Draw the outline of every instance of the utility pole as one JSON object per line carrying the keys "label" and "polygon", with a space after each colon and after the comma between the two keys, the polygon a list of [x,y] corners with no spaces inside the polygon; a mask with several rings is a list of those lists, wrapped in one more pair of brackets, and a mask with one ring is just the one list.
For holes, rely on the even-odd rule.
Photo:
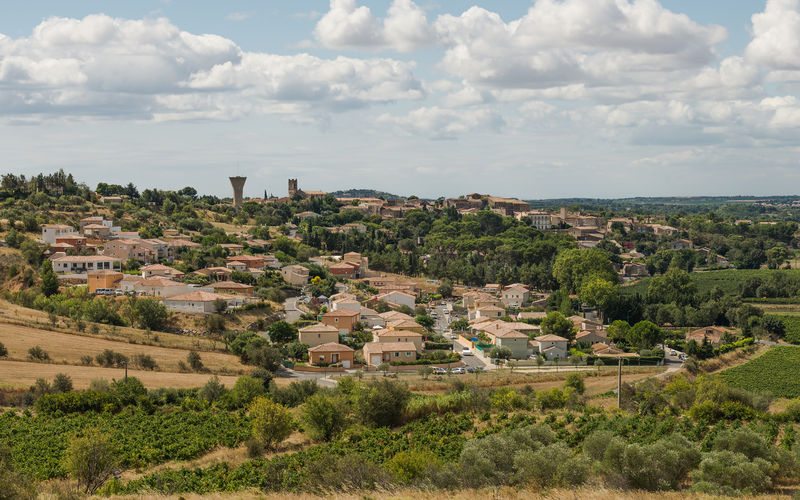
{"label": "utility pole", "polygon": [[126,361],[124,361],[125,372],[124,379],[125,383],[127,383],[128,373],[128,362]]}
{"label": "utility pole", "polygon": [[622,367],[622,358],[618,356],[618,388],[617,393],[618,399],[617,404],[618,402],[618,408],[621,408],[621,383],[622,375],[621,371]]}

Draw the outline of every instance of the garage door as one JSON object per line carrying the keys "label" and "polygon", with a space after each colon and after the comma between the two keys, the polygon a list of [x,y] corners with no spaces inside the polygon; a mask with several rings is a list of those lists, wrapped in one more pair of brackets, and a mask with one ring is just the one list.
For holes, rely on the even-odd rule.
{"label": "garage door", "polygon": [[345,369],[349,369],[351,367],[350,365],[350,361],[348,360],[344,360],[343,359],[342,364]]}
{"label": "garage door", "polygon": [[381,356],[379,355],[374,355],[372,356],[371,357],[371,363],[372,365],[377,367],[378,366],[381,364]]}

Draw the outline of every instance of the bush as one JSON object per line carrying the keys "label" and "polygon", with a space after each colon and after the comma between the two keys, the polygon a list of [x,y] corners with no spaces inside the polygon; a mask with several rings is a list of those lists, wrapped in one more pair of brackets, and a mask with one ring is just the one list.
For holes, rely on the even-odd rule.
{"label": "bush", "polygon": [[28,350],[28,356],[31,360],[46,361],[50,360],[49,354],[45,351],[39,345],[32,347]]}
{"label": "bush", "polygon": [[536,400],[542,410],[562,408],[566,405],[567,400],[565,392],[558,388],[553,388],[549,391],[542,391],[537,393]]}
{"label": "bush", "polygon": [[73,391],[73,384],[71,379],[68,375],[63,373],[60,373],[55,376],[52,386],[54,391],[58,393],[65,393]]}
{"label": "bush", "polygon": [[426,449],[421,450],[416,449],[398,452],[385,465],[386,469],[399,481],[403,483],[409,484],[423,477],[430,468],[438,465],[439,460],[432,452]]}
{"label": "bush", "polygon": [[499,433],[480,438],[468,440],[464,445],[459,460],[463,473],[465,482],[471,487],[479,487],[485,484],[492,485],[507,484],[517,480],[524,471],[515,469],[514,457],[519,453],[529,451],[535,452],[552,443],[555,437],[554,433],[550,428],[543,425],[532,425]]}
{"label": "bush", "polygon": [[380,489],[387,490],[391,485],[390,475],[381,467],[357,454],[350,454],[343,456],[324,454],[306,465],[302,486],[304,490],[326,495],[330,495],[330,491],[364,491]]}
{"label": "bush", "polygon": [[133,362],[134,366],[138,367],[142,369],[150,370],[154,370],[158,368],[158,366],[154,359],[148,354],[137,354],[134,358]]}
{"label": "bush", "polygon": [[253,438],[263,446],[268,449],[275,449],[277,445],[289,436],[292,430],[292,418],[287,408],[264,397],[257,397],[250,405],[249,412],[251,420],[252,432]]}
{"label": "bush", "polygon": [[3,358],[8,356],[8,351],[6,347],[1,343],[0,344],[0,358]]}
{"label": "bush", "polygon": [[273,387],[271,392],[273,399],[280,404],[290,407],[294,407],[298,406],[311,396],[317,393],[319,387],[315,380],[294,381],[284,388]]}
{"label": "bush", "polygon": [[190,350],[187,356],[187,361],[189,366],[193,371],[197,372],[201,372],[205,370],[203,363],[199,354],[194,350]]}
{"label": "bush", "polygon": [[[700,461],[700,454],[695,445],[679,434],[673,434],[650,445],[628,444],[620,436],[611,439],[603,452],[602,468],[611,480],[612,484],[617,483],[628,487],[652,491],[678,488],[681,482],[685,480],[689,473]],[[600,450],[596,437],[590,446],[593,454],[599,454]]]}
{"label": "bush", "polygon": [[71,439],[64,456],[64,469],[74,478],[87,494],[92,494],[110,478],[117,466],[116,450],[108,436],[93,429],[88,429],[85,437],[78,437]]}
{"label": "bush", "polygon": [[113,395],[107,392],[101,392],[94,390],[88,390],[84,392],[69,392],[57,394],[47,394],[43,395],[36,400],[35,408],[38,413],[47,414],[64,413],[62,414],[77,413],[83,413],[89,411],[101,412],[109,408],[115,410],[119,408],[120,404],[118,399]]}
{"label": "bush", "polygon": [[213,403],[222,398],[228,392],[215,374],[201,389],[200,388],[198,395],[210,403]]}
{"label": "bush", "polygon": [[532,483],[539,488],[560,487],[573,487],[584,483],[587,479],[591,470],[591,463],[586,457],[580,456],[573,457],[571,452],[565,443],[560,442],[535,450],[526,450],[516,453],[513,459],[517,480],[522,483]]}
{"label": "bush", "polygon": [[762,458],[757,458],[750,462],[744,454],[726,450],[706,454],[697,470],[693,472],[692,476],[694,483],[693,489],[699,491],[717,495],[757,494],[768,490],[772,485],[772,480],[770,476],[771,464]]}
{"label": "bush", "polygon": [[11,500],[37,498],[36,489],[32,483],[23,476],[15,471],[13,465],[11,452],[5,443],[0,444],[0,498]]}
{"label": "bush", "polygon": [[379,427],[396,425],[399,421],[404,407],[410,398],[411,393],[405,384],[385,379],[376,379],[362,386],[356,395],[355,406],[361,421],[365,424]]}
{"label": "bush", "polygon": [[345,407],[343,400],[335,396],[331,396],[321,393],[317,393],[307,398],[301,411],[300,418],[303,428],[312,440],[319,441],[330,441],[345,429],[347,423]]}
{"label": "bush", "polygon": [[243,376],[238,378],[232,390],[224,398],[227,407],[232,408],[241,408],[246,406],[257,397],[264,395],[267,391],[260,380],[247,376]]}
{"label": "bush", "polygon": [[574,389],[578,394],[582,395],[585,391],[585,385],[583,376],[579,373],[575,372],[572,372],[567,374],[565,381],[565,387],[570,387]]}
{"label": "bush", "polygon": [[127,356],[109,349],[105,349],[104,351],[97,355],[95,359],[100,366],[109,367],[121,367],[125,365],[128,361]]}
{"label": "bush", "polygon": [[90,355],[82,355],[81,358],[81,364],[86,366],[90,366],[94,363],[94,358]]}

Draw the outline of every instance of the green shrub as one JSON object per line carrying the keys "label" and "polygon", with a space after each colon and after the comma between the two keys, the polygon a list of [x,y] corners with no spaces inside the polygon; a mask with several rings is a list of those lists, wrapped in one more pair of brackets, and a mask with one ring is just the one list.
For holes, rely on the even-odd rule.
{"label": "green shrub", "polygon": [[321,393],[316,393],[306,399],[300,414],[300,418],[303,428],[312,440],[319,441],[330,441],[340,433],[346,426],[347,420],[344,402],[341,398]]}
{"label": "green shrub", "polygon": [[727,450],[713,452],[705,455],[698,469],[692,473],[693,483],[693,490],[718,495],[758,494],[766,491],[772,487],[772,480],[770,476],[772,465],[767,461],[761,458],[757,458],[751,461],[743,454]]}
{"label": "green shrub", "polygon": [[[602,468],[610,479],[612,484],[651,491],[673,489],[677,489],[688,474],[700,461],[700,453],[695,445],[679,434],[673,434],[650,445],[628,444],[620,437],[615,437],[610,440],[603,453]],[[593,453],[597,453],[600,449],[594,444]]]}
{"label": "green shrub", "polygon": [[249,408],[249,414],[251,419],[252,433],[253,437],[263,446],[268,449],[275,449],[282,441],[288,437],[292,430],[292,418],[287,408],[264,397],[257,397],[251,404]]}
{"label": "green shrub", "polygon": [[431,451],[423,449],[415,449],[398,452],[385,465],[386,469],[399,481],[403,483],[409,484],[421,478],[425,475],[429,468],[437,466],[439,462],[438,458]]}
{"label": "green shrub", "polygon": [[96,361],[100,366],[109,367],[121,367],[125,365],[128,361],[127,356],[109,349],[105,349],[105,350],[96,356]]}
{"label": "green shrub", "polygon": [[585,385],[583,376],[577,372],[572,372],[567,374],[565,381],[565,387],[570,387],[574,389],[578,394],[582,395],[585,391]]}
{"label": "green shrub", "polygon": [[410,397],[411,393],[405,384],[383,378],[379,378],[361,386],[356,394],[354,406],[359,417],[364,424],[380,427],[396,425],[400,420],[403,409]]}
{"label": "green shrub", "polygon": [[591,470],[591,464],[588,458],[583,456],[573,456],[567,445],[563,442],[559,442],[535,450],[524,450],[515,454],[513,460],[517,480],[525,485],[531,483],[539,488],[560,487],[573,487],[584,483],[587,479]]}
{"label": "green shrub", "polygon": [[32,347],[28,350],[28,356],[31,360],[46,361],[50,360],[49,354],[45,351],[39,345]]}

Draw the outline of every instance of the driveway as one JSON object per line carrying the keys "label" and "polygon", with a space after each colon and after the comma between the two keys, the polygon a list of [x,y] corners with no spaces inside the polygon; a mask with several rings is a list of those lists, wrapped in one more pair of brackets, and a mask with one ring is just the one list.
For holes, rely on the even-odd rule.
{"label": "driveway", "polygon": [[297,305],[299,298],[295,297],[291,297],[286,299],[284,303],[285,321],[291,323],[295,321],[300,319],[302,312]]}

